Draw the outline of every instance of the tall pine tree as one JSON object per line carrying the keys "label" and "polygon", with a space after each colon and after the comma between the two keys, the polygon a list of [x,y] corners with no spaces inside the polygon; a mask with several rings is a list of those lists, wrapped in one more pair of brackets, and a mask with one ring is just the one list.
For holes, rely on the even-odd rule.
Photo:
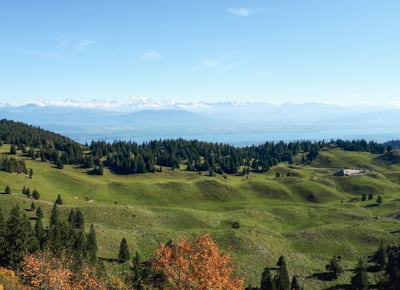
{"label": "tall pine tree", "polygon": [[1,207],[0,210],[0,266],[6,266],[7,261],[6,254],[6,249],[7,245],[6,240],[6,224],[4,216]]}
{"label": "tall pine tree", "polygon": [[270,269],[267,267],[265,267],[263,272],[262,275],[260,285],[260,290],[274,290],[276,289],[275,285]]}
{"label": "tall pine tree", "polygon": [[290,288],[290,279],[287,268],[286,261],[284,257],[285,256],[280,256],[277,266],[279,266],[279,268],[276,276],[275,279],[276,288],[279,290],[289,290]]}
{"label": "tall pine tree", "polygon": [[97,250],[98,250],[97,246],[96,235],[93,224],[91,224],[89,230],[89,232],[87,236],[87,242],[86,247],[87,245],[88,261],[91,263],[95,263],[97,258]]}
{"label": "tall pine tree", "polygon": [[367,271],[362,258],[360,258],[357,266],[355,270],[355,274],[352,278],[351,280],[351,284],[355,290],[367,290],[369,289],[369,285]]}
{"label": "tall pine tree", "polygon": [[125,238],[122,238],[120,245],[118,256],[118,261],[121,263],[123,263],[129,260],[130,259],[130,255],[129,248],[127,242]]}

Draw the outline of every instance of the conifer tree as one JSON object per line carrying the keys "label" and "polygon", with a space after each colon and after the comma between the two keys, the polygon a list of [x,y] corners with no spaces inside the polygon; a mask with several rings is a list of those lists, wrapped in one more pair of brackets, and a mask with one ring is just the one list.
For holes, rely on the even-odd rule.
{"label": "conifer tree", "polygon": [[30,211],[34,211],[36,208],[36,206],[34,202],[32,202],[31,205],[30,209],[32,210]]}
{"label": "conifer tree", "polygon": [[290,289],[293,290],[301,290],[301,289],[300,285],[296,276],[293,276],[291,283]]}
{"label": "conifer tree", "polygon": [[351,280],[351,284],[355,290],[367,290],[369,289],[369,285],[367,273],[366,268],[364,264],[364,262],[362,258],[360,258],[357,266],[355,270],[355,274],[352,278]]}
{"label": "conifer tree", "polygon": [[35,188],[32,192],[32,197],[36,200],[38,200],[40,198],[40,194],[39,193]]}
{"label": "conifer tree", "polygon": [[118,261],[121,263],[123,263],[129,260],[130,259],[130,255],[129,248],[127,242],[125,238],[122,238],[120,245],[118,256]]}
{"label": "conifer tree", "polygon": [[338,256],[334,256],[330,261],[330,265],[329,263],[326,267],[327,270],[331,272],[334,278],[336,279],[343,273],[343,269],[340,264],[340,257]]}
{"label": "conifer tree", "polygon": [[42,207],[38,207],[36,210],[36,216],[38,219],[42,219],[44,216],[43,212],[41,208]]}
{"label": "conifer tree", "polygon": [[93,224],[91,224],[89,230],[89,232],[87,236],[87,247],[88,259],[90,263],[95,263],[97,258],[97,246],[96,235]]}
{"label": "conifer tree", "polygon": [[34,235],[33,230],[30,224],[29,219],[25,215],[21,216],[19,207],[16,205],[11,209],[9,219],[7,220],[5,237],[6,241],[6,253],[5,255],[8,260],[6,265],[14,269],[18,269],[25,253],[27,250],[33,251],[38,247],[38,243]]}
{"label": "conifer tree", "polygon": [[287,268],[286,263],[284,256],[280,256],[279,260],[278,261],[277,266],[279,266],[279,268],[276,276],[275,279],[276,288],[279,290],[289,290],[290,288],[290,279]]}
{"label": "conifer tree", "polygon": [[63,201],[60,195],[59,193],[55,202],[57,205],[62,205],[63,203]]}
{"label": "conifer tree", "polygon": [[25,190],[25,196],[28,198],[32,197],[31,196],[31,192],[28,186]]}
{"label": "conifer tree", "polygon": [[56,202],[53,206],[50,216],[50,227],[53,226],[54,226],[60,222],[59,218],[59,214]]}
{"label": "conifer tree", "polygon": [[6,223],[1,207],[0,209],[0,266],[6,266],[6,245],[7,247],[6,238]]}
{"label": "conifer tree", "polygon": [[59,254],[66,247],[69,242],[69,238],[68,231],[66,226],[60,219],[58,209],[56,204],[54,204],[50,216],[50,224],[48,232],[48,237],[50,248],[53,254]]}
{"label": "conifer tree", "polygon": [[73,227],[77,229],[84,231],[85,227],[85,222],[83,214],[78,208],[75,212],[75,218],[73,222]]}
{"label": "conifer tree", "polygon": [[8,184],[5,188],[5,194],[11,194],[11,190]]}
{"label": "conifer tree", "polygon": [[142,281],[143,277],[143,267],[141,263],[140,257],[138,252],[136,250],[135,255],[132,260],[132,265],[130,268],[132,272],[131,281],[131,283],[133,287],[133,289],[138,290],[142,290],[143,288]]}
{"label": "conifer tree", "polygon": [[75,213],[74,209],[71,209],[68,217],[68,224],[72,227],[74,227],[75,219]]}
{"label": "conifer tree", "polygon": [[376,202],[379,206],[383,201],[381,195],[379,195]]}
{"label": "conifer tree", "polygon": [[44,246],[45,239],[46,237],[44,229],[43,230],[42,218],[38,217],[37,216],[35,223],[34,229],[36,238],[37,238],[39,245],[40,249],[43,250]]}
{"label": "conifer tree", "polygon": [[382,269],[386,266],[387,262],[387,255],[386,248],[383,243],[383,241],[381,241],[379,248],[374,255],[374,260]]}
{"label": "conifer tree", "polygon": [[87,242],[86,237],[83,231],[79,230],[77,230],[73,235],[72,240],[71,249],[70,249],[74,258],[73,261],[74,265],[73,266],[75,272],[79,271],[82,267],[83,263],[87,256]]}
{"label": "conifer tree", "polygon": [[267,267],[265,267],[263,272],[262,275],[260,285],[260,290],[274,290],[276,289],[275,285],[270,269]]}

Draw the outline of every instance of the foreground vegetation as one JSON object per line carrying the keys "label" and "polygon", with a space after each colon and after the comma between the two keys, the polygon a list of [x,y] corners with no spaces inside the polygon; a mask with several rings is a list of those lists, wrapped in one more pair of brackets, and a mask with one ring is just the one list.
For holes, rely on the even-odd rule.
{"label": "foreground vegetation", "polygon": [[[3,144],[0,149],[6,157],[24,161],[26,170],[19,173],[0,171],[0,190],[9,186],[10,194],[0,194],[1,206],[5,215],[9,214],[13,205],[18,204],[30,218],[35,213],[29,210],[33,201],[44,213],[43,223],[48,225],[51,211],[58,195],[62,196],[63,204],[59,206],[60,215],[66,220],[71,209],[79,208],[85,216],[87,233],[92,223],[96,232],[98,249],[97,256],[111,261],[117,259],[120,242],[125,237],[131,253],[137,251],[145,259],[151,257],[160,244],[169,240],[178,241],[183,237],[192,240],[203,234],[209,234],[224,251],[230,251],[237,264],[237,276],[245,276],[247,285],[259,286],[262,273],[265,267],[276,269],[276,262],[281,255],[285,256],[290,277],[296,276],[305,289],[324,289],[338,285],[350,285],[358,261],[361,257],[366,265],[369,282],[374,285],[386,278],[384,270],[373,268],[371,257],[382,243],[386,245],[396,245],[399,239],[399,216],[400,167],[396,151],[373,154],[369,152],[345,151],[336,143],[327,142],[312,161],[306,156],[310,153],[301,150],[290,160],[278,163],[262,173],[252,169],[241,175],[246,165],[238,167],[237,174],[230,174],[205,171],[188,171],[183,161],[177,169],[165,166],[153,173],[117,175],[112,168],[105,166],[101,175],[93,174],[93,169],[78,165],[63,164],[63,169],[59,169],[56,163],[34,160],[16,145],[16,154],[10,154],[11,144]],[[336,256],[341,256],[340,262],[343,272],[334,280],[327,274],[326,265]],[[334,174],[343,168],[355,168],[370,169],[366,175],[338,177]],[[23,187],[38,191],[41,195],[37,200],[22,194]],[[116,273],[125,271],[128,267],[115,261],[110,271]],[[381,203],[376,202],[381,195]],[[29,152],[30,146],[24,149]]]}

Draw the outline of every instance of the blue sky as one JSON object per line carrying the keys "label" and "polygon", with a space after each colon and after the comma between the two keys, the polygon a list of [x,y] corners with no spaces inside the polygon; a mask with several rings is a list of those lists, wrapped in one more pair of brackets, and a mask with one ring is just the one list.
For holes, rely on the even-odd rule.
{"label": "blue sky", "polygon": [[183,1],[169,0],[123,1],[119,0],[109,1],[94,0],[40,1],[5,0],[0,2],[0,102],[15,104],[40,100],[56,101],[70,99],[80,101],[121,99],[139,96],[162,100],[193,101],[258,101],[275,103],[292,102],[325,102],[341,104],[400,104],[400,0],[317,0],[233,1],[219,0]]}

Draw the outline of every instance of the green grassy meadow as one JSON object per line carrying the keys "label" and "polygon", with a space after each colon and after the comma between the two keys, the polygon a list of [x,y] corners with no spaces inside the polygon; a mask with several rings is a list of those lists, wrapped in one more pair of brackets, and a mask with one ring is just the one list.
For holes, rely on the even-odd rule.
{"label": "green grassy meadow", "polygon": [[[297,156],[293,165],[282,163],[263,174],[251,173],[248,178],[242,176],[210,177],[205,173],[174,171],[164,167],[161,173],[135,175],[115,175],[106,169],[103,176],[90,175],[86,169],[66,165],[61,171],[52,164],[26,159],[27,168],[32,168],[34,173],[32,180],[22,174],[0,172],[0,192],[9,184],[12,195],[0,194],[0,204],[5,213],[17,202],[22,209],[29,208],[32,201],[20,194],[23,186],[39,190],[41,198],[35,204],[42,207],[46,219],[58,194],[62,196],[65,204],[59,207],[66,217],[71,208],[80,208],[84,214],[87,228],[92,222],[96,230],[99,249],[98,256],[115,259],[122,236],[127,239],[131,252],[138,251],[144,258],[149,257],[161,242],[182,237],[192,238],[208,232],[226,251],[230,251],[237,262],[238,273],[246,276],[246,284],[258,285],[264,266],[274,267],[281,253],[286,256],[290,275],[298,275],[305,289],[324,289],[336,284],[348,284],[358,258],[370,255],[377,249],[381,240],[388,244],[399,242],[400,221],[395,216],[400,213],[400,164],[386,163],[371,153],[347,152],[333,148],[321,152],[317,160],[309,165],[298,165],[302,155]],[[313,274],[325,272],[325,266],[334,255],[340,255],[346,272],[336,281],[323,281],[316,278]],[[366,168],[373,171],[363,176],[343,177],[333,175],[342,168]],[[361,202],[362,194],[373,194],[373,200]],[[380,206],[375,206],[377,196],[382,194],[383,202]],[[240,221],[240,229],[233,229],[230,224],[234,221]],[[9,146],[2,145],[0,152],[8,152]],[[374,281],[376,274],[370,273],[370,280]],[[276,177],[277,171],[281,177]]]}

